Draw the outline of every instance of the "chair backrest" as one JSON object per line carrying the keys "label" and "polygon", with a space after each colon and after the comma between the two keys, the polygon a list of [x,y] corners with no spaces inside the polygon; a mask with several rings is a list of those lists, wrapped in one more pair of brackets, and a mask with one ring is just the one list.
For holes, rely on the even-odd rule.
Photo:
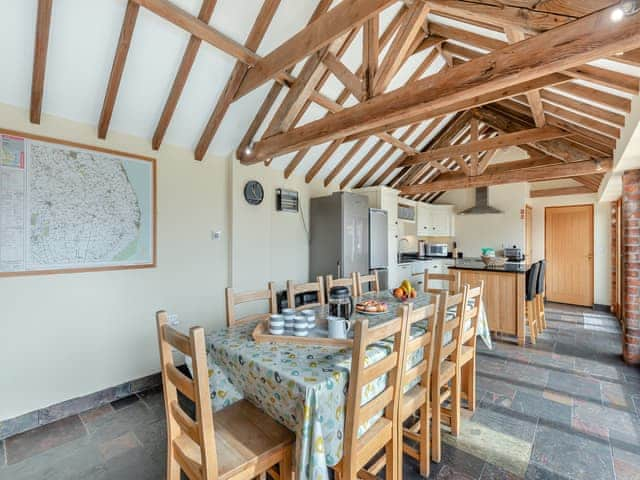
{"label": "chair backrest", "polygon": [[440,365],[446,360],[453,362],[457,364],[460,356],[461,336],[461,332],[463,313],[466,304],[468,287],[464,286],[462,292],[450,296],[447,292],[441,292],[440,297],[439,317],[436,329],[436,336],[434,350],[433,381],[435,385],[439,384]]}
{"label": "chair backrest", "polygon": [[[405,387],[416,379],[420,377],[420,385],[425,388],[429,392],[430,381],[433,363],[434,344],[435,335],[439,314],[439,304],[440,300],[439,296],[435,296],[434,301],[430,304],[414,310],[413,305],[409,305],[408,316],[408,332],[405,337],[404,358],[401,363],[403,392]],[[424,350],[420,361],[409,369],[408,362],[411,356],[422,348]],[[411,334],[416,330],[421,333],[414,335]],[[415,326],[420,329],[411,329]],[[416,325],[424,323],[427,325]]]}
{"label": "chair backrest", "polygon": [[480,281],[475,287],[468,285],[466,309],[464,309],[463,318],[463,325],[462,342],[466,344],[467,342],[471,345],[475,345],[479,317],[481,312],[484,290],[484,281]]}
{"label": "chair backrest", "polygon": [[331,288],[335,286],[343,286],[349,288],[350,292],[352,296],[358,296],[358,291],[357,276],[356,272],[353,272],[350,277],[334,279],[332,275],[326,275],[326,290],[328,295]]}
{"label": "chair backrest", "polygon": [[[225,295],[227,326],[244,323],[264,318],[271,313],[277,313],[276,288],[274,282],[269,282],[267,290],[237,293],[231,288],[225,288]],[[269,308],[268,313],[260,313],[248,315],[240,318],[236,318],[235,313],[235,306],[243,304],[263,301],[268,300]]]}
{"label": "chair backrest", "polygon": [[[361,296],[367,293],[373,292],[378,293],[380,290],[378,272],[374,270],[371,274],[367,275],[363,275],[359,273],[356,273],[357,279],[357,286],[358,290],[357,292],[357,296]],[[364,284],[368,284],[368,290],[364,291],[363,287]]]}
{"label": "chair backrest", "polygon": [[443,281],[447,282],[447,287],[446,291],[450,294],[455,294],[459,292],[461,287],[461,281],[460,272],[456,271],[446,274],[438,274],[430,273],[425,269],[424,276],[424,292],[433,293],[440,293],[443,289],[434,288],[430,286],[430,281]]}
{"label": "chair backrest", "polygon": [[546,260],[543,259],[538,262],[539,266],[538,277],[537,281],[536,294],[544,294],[545,288],[545,276],[546,264]]}
{"label": "chair backrest", "polygon": [[[159,311],[156,315],[167,425],[168,462],[173,463],[167,467],[177,471],[177,464],[185,472],[190,479],[215,480],[218,476],[218,470],[213,418],[210,395],[204,331],[202,327],[191,327],[188,337],[169,326],[166,311]],[[193,381],[176,368],[172,353],[172,347],[192,358]],[[195,403],[195,421],[182,409],[178,402],[178,390]]]}
{"label": "chair backrest", "polygon": [[539,263],[533,263],[530,267],[526,273],[525,286],[525,291],[526,301],[532,301],[536,294],[537,285],[538,279],[538,274],[540,266]]}
{"label": "chair backrest", "polygon": [[[397,430],[399,410],[399,403],[401,396],[401,363],[404,356],[402,350],[405,343],[404,337],[407,333],[408,307],[404,305],[399,311],[399,317],[370,328],[368,318],[356,322],[355,327],[351,369],[346,405],[344,445],[342,477],[348,479],[355,479],[359,470],[374,457],[381,446],[398,434]],[[365,365],[367,347],[390,337],[394,339],[391,353],[373,364]],[[362,405],[362,397],[364,386],[386,374],[386,385],[384,390],[366,404]],[[358,438],[358,428],[372,419],[382,410],[384,415],[369,427],[369,431],[379,433],[373,439],[365,435]],[[363,450],[370,451],[370,458],[364,458],[358,453]],[[367,448],[362,444],[368,440],[375,442],[377,448],[371,445]]]}
{"label": "chair backrest", "polygon": [[[287,281],[287,296],[289,308],[303,309],[318,306],[325,304],[324,281],[322,276],[318,276],[315,282],[311,282],[302,284],[297,284],[292,280]],[[315,293],[317,294],[317,302],[301,305],[296,308],[295,301],[295,296],[304,293]]]}

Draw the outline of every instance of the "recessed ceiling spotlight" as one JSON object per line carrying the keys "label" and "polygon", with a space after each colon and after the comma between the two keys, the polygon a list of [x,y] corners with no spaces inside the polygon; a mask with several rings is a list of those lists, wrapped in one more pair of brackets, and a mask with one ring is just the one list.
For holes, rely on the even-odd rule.
{"label": "recessed ceiling spotlight", "polygon": [[625,16],[630,16],[635,14],[640,11],[640,0],[622,0],[618,6],[611,12],[611,17],[612,21],[617,22],[621,21]]}

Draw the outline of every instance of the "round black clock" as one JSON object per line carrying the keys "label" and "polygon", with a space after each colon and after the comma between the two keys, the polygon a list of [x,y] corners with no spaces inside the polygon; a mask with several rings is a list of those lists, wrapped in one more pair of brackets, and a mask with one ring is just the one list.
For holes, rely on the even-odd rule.
{"label": "round black clock", "polygon": [[264,196],[264,190],[262,186],[258,181],[254,180],[250,180],[245,184],[244,191],[244,195],[245,199],[249,204],[254,205],[258,205],[263,202]]}

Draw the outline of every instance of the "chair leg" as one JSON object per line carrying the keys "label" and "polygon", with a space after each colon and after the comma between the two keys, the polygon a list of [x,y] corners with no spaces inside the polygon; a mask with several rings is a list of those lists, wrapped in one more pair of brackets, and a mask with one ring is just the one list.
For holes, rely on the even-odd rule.
{"label": "chair leg", "polygon": [[430,406],[428,400],[420,409],[420,464],[420,476],[427,478],[430,474],[430,436],[431,432],[429,430],[429,410]]}
{"label": "chair leg", "polygon": [[461,377],[458,371],[451,381],[452,382],[451,399],[451,434],[458,437],[460,425],[461,393]]}
{"label": "chair leg", "polygon": [[539,319],[541,326],[543,330],[547,328],[545,311],[544,302],[544,295],[539,293],[538,298],[538,303]]}
{"label": "chair leg", "polygon": [[394,480],[398,479],[398,467],[399,454],[397,446],[398,444],[398,440],[395,434],[394,437],[385,447],[385,456],[386,460],[385,475],[385,479]]}
{"label": "chair leg", "polygon": [[537,332],[535,315],[533,301],[527,301],[527,316],[530,329],[531,343],[535,345],[536,343]]}
{"label": "chair leg", "polygon": [[280,480],[293,480],[292,465],[292,452],[291,447],[287,447],[285,451],[282,459],[279,463]]}
{"label": "chair leg", "polygon": [[171,448],[169,448],[167,457],[166,474],[166,480],[180,480],[180,474],[181,470],[179,465],[177,461],[173,457]]}
{"label": "chair leg", "polygon": [[434,384],[432,388],[432,396],[431,400],[432,404],[431,433],[432,446],[431,451],[432,460],[438,464],[441,460],[441,410],[440,391],[440,387]]}
{"label": "chair leg", "polygon": [[467,407],[470,411],[474,412],[476,408],[476,360],[475,355],[473,357],[463,368],[465,375],[463,375],[464,387],[465,392],[467,400]]}

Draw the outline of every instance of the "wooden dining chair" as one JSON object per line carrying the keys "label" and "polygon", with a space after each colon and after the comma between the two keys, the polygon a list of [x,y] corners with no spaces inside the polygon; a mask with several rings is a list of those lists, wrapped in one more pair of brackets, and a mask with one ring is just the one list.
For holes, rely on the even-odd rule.
{"label": "wooden dining chair", "polygon": [[[235,293],[233,289],[229,287],[225,289],[226,317],[228,327],[238,324],[245,323],[265,318],[270,314],[277,313],[276,288],[274,282],[269,282],[267,290],[238,293]],[[268,313],[261,313],[248,315],[240,318],[236,318],[235,313],[235,307],[238,305],[257,302],[262,302],[268,300]]]}
{"label": "wooden dining chair", "polygon": [[542,333],[547,328],[544,303],[545,283],[546,261],[543,259],[538,262],[539,266],[538,277],[536,289],[536,297],[535,302],[536,310],[535,314],[536,314],[538,330]]}
{"label": "wooden dining chair", "polygon": [[[173,329],[167,324],[167,312],[161,311],[156,314],[167,425],[167,480],[180,480],[180,470],[191,480],[247,480],[263,474],[278,465],[280,479],[292,479],[291,457],[295,438],[291,432],[276,422],[246,400],[239,401],[213,414],[210,395],[204,331],[200,326],[191,328],[188,336]],[[192,359],[193,380],[176,368],[171,349],[175,349]],[[195,403],[195,420],[183,410],[178,401],[178,391]]]}
{"label": "wooden dining chair", "polygon": [[[287,281],[287,296],[289,308],[294,308],[299,310],[324,305],[325,301],[324,281],[322,276],[318,276],[315,282],[311,282],[302,284],[297,284],[291,280]],[[317,301],[295,307],[295,300],[296,295],[304,293],[316,293],[317,297]]]}
{"label": "wooden dining chair", "polygon": [[476,350],[477,332],[479,317],[481,312],[484,289],[484,281],[481,281],[478,286],[472,288],[468,285],[466,308],[464,309],[462,327],[460,352],[459,373],[461,376],[461,398],[466,399],[467,403],[467,408],[471,411],[475,411],[476,403]]}
{"label": "wooden dining chair", "polygon": [[[380,289],[379,281],[378,272],[374,270],[373,273],[367,275],[363,275],[358,272],[356,274],[357,279],[356,281],[358,290],[357,292],[357,296],[361,296],[368,293],[379,293]],[[365,291],[362,286],[366,284],[369,288]]]}
{"label": "wooden dining chair", "polygon": [[[434,363],[432,373],[431,393],[432,411],[432,459],[436,462],[440,462],[442,453],[441,444],[441,423],[446,423],[450,426],[452,436],[458,436],[460,424],[460,399],[461,381],[458,368],[460,355],[462,317],[468,289],[465,285],[462,292],[454,295],[449,295],[446,291],[441,293],[438,325],[442,326],[434,347]],[[449,400],[449,406],[443,406]]]}
{"label": "wooden dining chair", "polygon": [[460,292],[461,286],[460,272],[456,271],[446,274],[438,274],[430,273],[425,269],[423,286],[424,292],[428,292],[435,293],[444,289],[433,287],[432,283],[435,281],[443,281],[447,283],[447,290],[449,294],[455,294]]}
{"label": "wooden dining chair", "polygon": [[[386,467],[385,478],[391,480],[399,480],[401,464],[400,453],[399,403],[401,396],[401,378],[400,371],[403,358],[404,336],[407,332],[408,306],[402,306],[398,317],[371,328],[367,318],[355,323],[351,370],[346,402],[343,456],[340,462],[333,467],[336,480],[353,480],[357,478],[375,478],[375,473],[364,470],[364,466],[375,460],[377,454],[382,450]],[[394,339],[391,353],[374,363],[366,365],[366,352],[368,348],[390,337]],[[382,376],[386,376],[386,384],[384,390],[374,398],[362,405],[364,387]],[[359,427],[371,421],[382,412],[382,416],[375,421],[364,434],[358,436]]]}
{"label": "wooden dining chair", "polygon": [[356,272],[353,272],[350,277],[340,278],[334,279],[332,275],[326,275],[326,291],[328,295],[332,287],[337,286],[343,286],[348,288],[352,296],[358,296],[357,292],[358,292],[357,276]]}
{"label": "wooden dining chair", "polygon": [[538,332],[538,324],[535,305],[539,266],[539,263],[533,263],[526,273],[525,282],[525,294],[526,314],[526,318],[529,325],[531,342],[534,346],[537,340]]}
{"label": "wooden dining chair", "polygon": [[[405,338],[404,358],[401,371],[403,392],[400,403],[399,425],[402,430],[403,439],[401,451],[418,461],[421,475],[426,478],[430,475],[431,447],[431,403],[430,399],[432,370],[434,355],[434,346],[437,341],[442,342],[441,327],[437,325],[441,318],[439,311],[440,296],[436,296],[433,303],[414,310],[410,304],[408,314],[408,333]],[[419,360],[416,364],[410,367],[408,361],[422,349]],[[411,336],[412,327],[418,327],[419,334]],[[418,418],[413,424],[407,426],[407,420],[411,418]],[[418,379],[418,383],[405,392],[404,390]],[[413,444],[418,444],[417,450]],[[414,417],[417,411],[418,415]]]}

